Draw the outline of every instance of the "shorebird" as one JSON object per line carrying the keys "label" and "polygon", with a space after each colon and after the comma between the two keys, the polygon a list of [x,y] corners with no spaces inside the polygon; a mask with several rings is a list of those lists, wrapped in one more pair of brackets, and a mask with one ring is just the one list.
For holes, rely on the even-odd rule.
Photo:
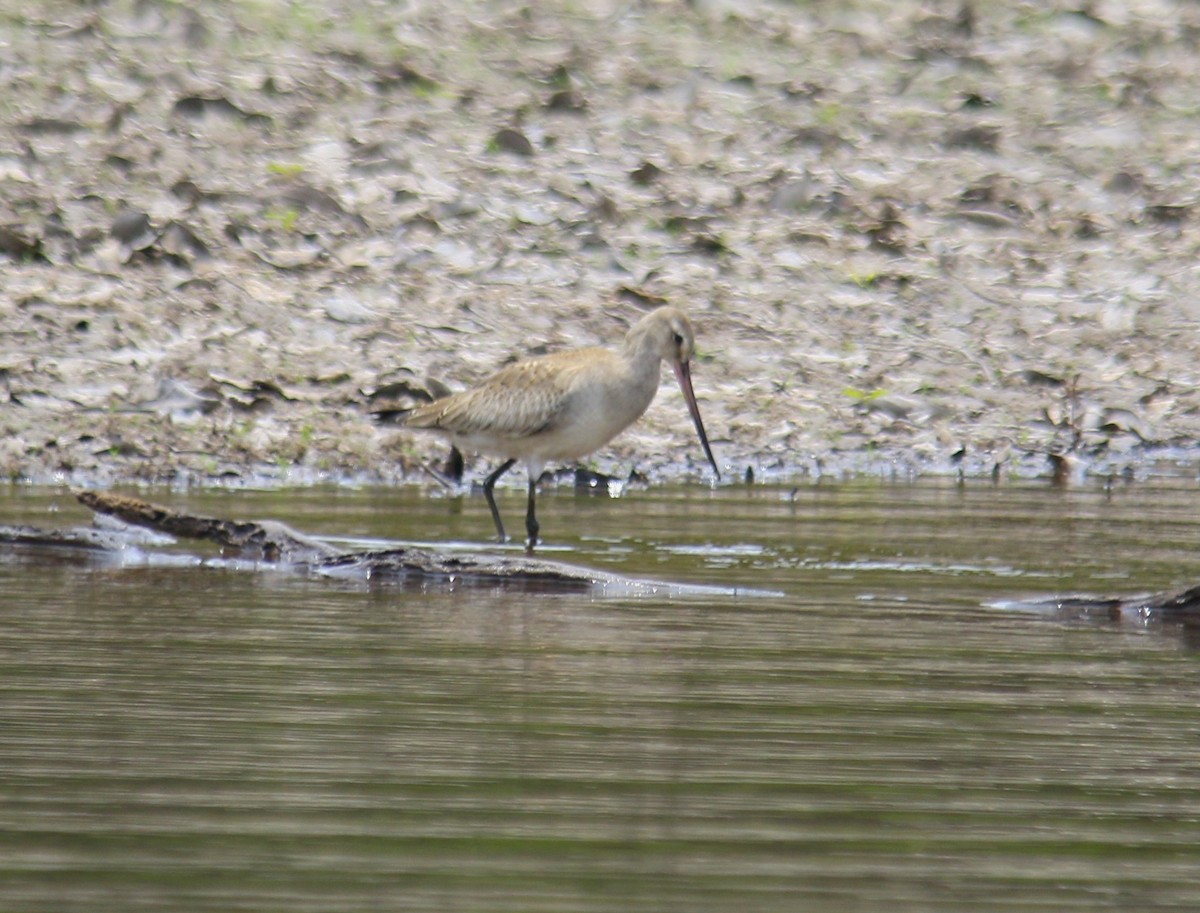
{"label": "shorebird", "polygon": [[670,362],[681,388],[705,455],[719,480],[720,474],[705,432],[691,382],[689,361],[694,351],[694,331],[684,312],[674,307],[661,307],[641,318],[629,330],[619,350],[591,347],[522,360],[507,366],[474,387],[415,408],[400,419],[407,428],[438,431],[458,448],[503,458],[503,462],[485,479],[483,489],[500,542],[508,541],[493,492],[498,479],[520,461],[528,475],[526,526],[529,552],[537,545],[539,528],[535,508],[536,484],[547,463],[577,460],[601,447],[645,413],[659,388],[661,361]]}

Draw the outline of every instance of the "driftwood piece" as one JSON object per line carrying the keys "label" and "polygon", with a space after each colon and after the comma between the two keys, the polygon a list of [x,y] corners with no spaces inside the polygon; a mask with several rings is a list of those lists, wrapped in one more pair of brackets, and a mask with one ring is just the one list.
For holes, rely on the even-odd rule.
{"label": "driftwood piece", "polygon": [[174,537],[212,541],[220,546],[225,554],[255,560],[289,564],[304,563],[340,555],[337,549],[295,531],[285,525],[271,521],[236,521],[185,514],[132,497],[102,492],[82,491],[75,494],[80,502],[95,512],[114,517],[126,523],[150,529]]}
{"label": "driftwood piece", "polygon": [[1086,621],[1093,620],[1126,621],[1174,620],[1193,615],[1200,623],[1200,585],[1182,589],[1125,596],[1094,596],[1086,594],[1059,595],[1020,600],[1008,600],[992,603],[993,607],[1048,614],[1065,621]]}
{"label": "driftwood piece", "polygon": [[88,551],[109,551],[121,548],[125,543],[122,537],[118,534],[103,530],[80,528],[67,530],[49,529],[27,526],[1,526],[0,531],[0,544],[31,548],[53,548],[80,549]]}
{"label": "driftwood piece", "polygon": [[1190,649],[1200,649],[1200,585],[1175,590],[1120,596],[1093,596],[1086,593],[994,602],[989,604],[993,608],[1038,614],[1062,623],[1115,625],[1126,628],[1175,632]]}
{"label": "driftwood piece", "polygon": [[315,564],[309,569],[323,575],[362,577],[403,581],[434,578],[454,584],[502,586],[525,590],[589,590],[597,587],[618,588],[622,590],[643,589],[646,584],[559,563],[542,561],[537,559],[499,556],[446,554],[418,548],[398,548],[345,554]]}
{"label": "driftwood piece", "polygon": [[[191,515],[128,496],[92,491],[77,492],[77,500],[98,514],[167,536],[212,541],[221,547],[223,559],[268,563],[319,575],[420,583],[514,588],[524,590],[600,590],[606,593],[647,593],[731,595],[779,595],[758,591],[645,581],[541,559],[497,554],[460,554],[415,547],[346,552],[273,521],[241,521]],[[0,527],[0,545],[34,548],[87,549],[86,555],[118,557],[124,549],[137,544],[139,562],[146,561],[146,543],[116,530],[43,530],[30,527]]]}

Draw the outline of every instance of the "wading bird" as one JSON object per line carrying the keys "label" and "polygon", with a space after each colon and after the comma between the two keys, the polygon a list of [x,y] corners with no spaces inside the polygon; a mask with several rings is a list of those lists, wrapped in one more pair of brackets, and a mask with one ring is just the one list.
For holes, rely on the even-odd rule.
{"label": "wading bird", "polygon": [[507,540],[494,495],[496,481],[519,461],[529,475],[526,526],[530,552],[538,542],[539,525],[535,513],[536,484],[547,463],[574,461],[600,448],[641,416],[651,404],[659,386],[661,361],[672,364],[705,454],[719,480],[720,474],[703,426],[691,382],[689,361],[694,349],[694,333],[686,315],[676,307],[660,307],[633,324],[619,350],[591,347],[522,360],[506,367],[474,387],[415,408],[400,418],[405,427],[439,432],[459,448],[503,458],[503,462],[485,480],[483,487],[500,542]]}

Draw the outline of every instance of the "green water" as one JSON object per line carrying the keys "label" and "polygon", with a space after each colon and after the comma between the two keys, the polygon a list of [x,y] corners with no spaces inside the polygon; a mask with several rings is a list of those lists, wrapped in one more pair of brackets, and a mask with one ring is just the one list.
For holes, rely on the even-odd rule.
{"label": "green water", "polygon": [[[884,484],[632,491],[618,501],[549,491],[539,504],[548,557],[644,576],[777,590],[781,597],[623,597],[520,593],[435,585],[418,588],[206,567],[92,566],[0,558],[0,910],[11,911],[715,911],[1200,910],[1200,652],[1176,628],[1064,623],[983,605],[991,600],[1065,591],[1127,592],[1200,582],[1200,489],[1183,480],[1060,491],[1037,485]],[[492,525],[481,499],[449,499],[415,489],[140,494],[200,513],[275,519],[334,536],[464,543],[488,537]],[[0,523],[83,524],[89,516],[60,493],[9,488],[0,497]],[[518,529],[524,498],[512,489],[501,504]]]}

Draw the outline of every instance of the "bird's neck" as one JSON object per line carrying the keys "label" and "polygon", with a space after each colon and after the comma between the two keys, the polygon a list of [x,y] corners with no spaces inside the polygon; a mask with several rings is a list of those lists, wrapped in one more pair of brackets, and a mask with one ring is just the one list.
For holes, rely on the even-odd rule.
{"label": "bird's neck", "polygon": [[638,371],[644,371],[657,370],[662,355],[657,350],[649,333],[640,325],[635,325],[626,338],[623,345],[622,353],[626,360]]}

